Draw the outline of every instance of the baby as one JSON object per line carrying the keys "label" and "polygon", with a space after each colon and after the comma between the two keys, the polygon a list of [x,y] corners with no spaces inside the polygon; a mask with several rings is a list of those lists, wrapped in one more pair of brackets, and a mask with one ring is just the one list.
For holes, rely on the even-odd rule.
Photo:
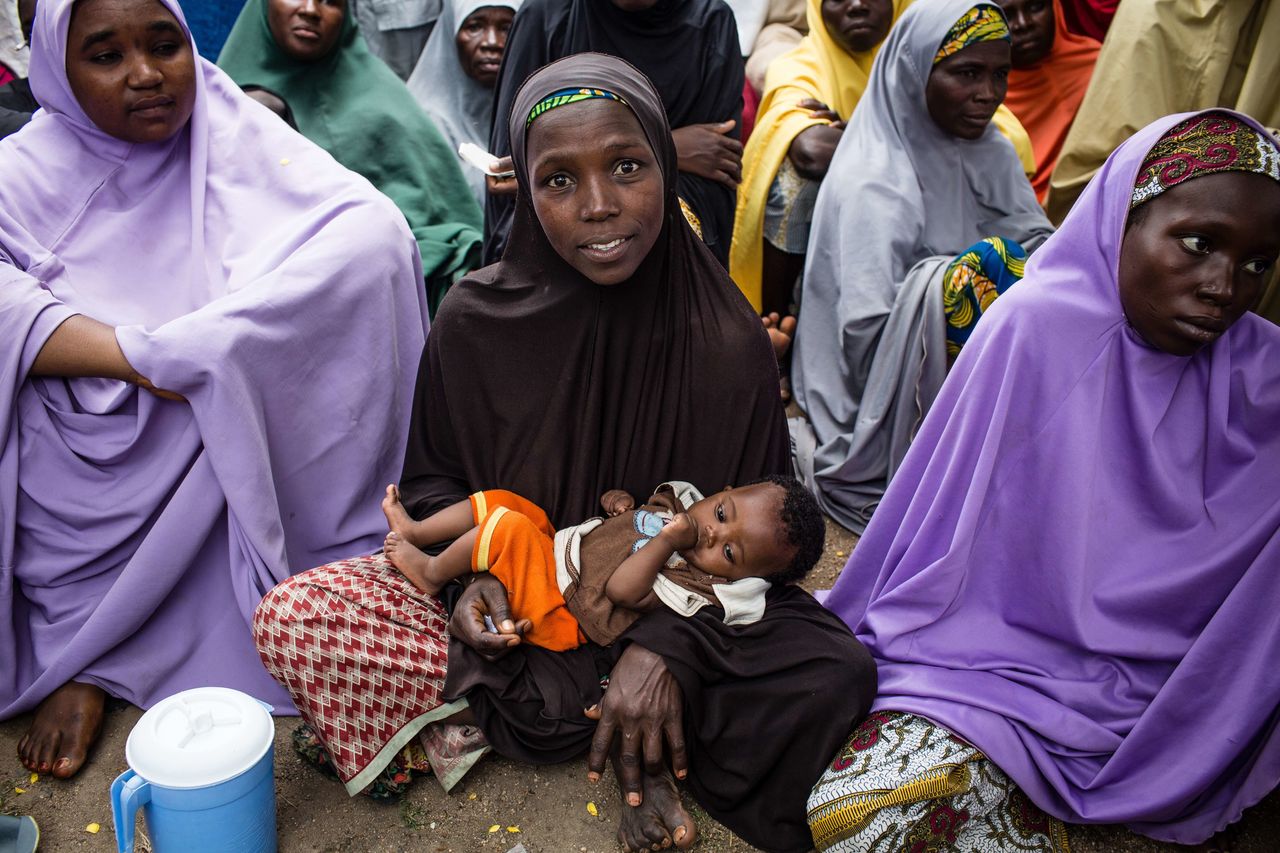
{"label": "baby", "polygon": [[[389,486],[382,506],[391,527],[384,544],[387,560],[421,590],[434,596],[449,581],[473,572],[488,571],[504,583],[514,617],[531,621],[525,640],[556,651],[577,647],[587,639],[604,646],[610,644],[644,612],[664,605],[687,617],[709,604],[721,607],[727,624],[748,624],[762,617],[769,585],[802,580],[821,555],[826,527],[815,498],[793,478],[773,477],[703,498],[691,484],[676,482],[662,484],[640,508],[625,491],[610,490],[600,500],[607,516],[556,532],[540,507],[508,491],[481,491],[419,522],[408,517],[394,485]],[[424,554],[420,547],[455,540],[437,556]]]}

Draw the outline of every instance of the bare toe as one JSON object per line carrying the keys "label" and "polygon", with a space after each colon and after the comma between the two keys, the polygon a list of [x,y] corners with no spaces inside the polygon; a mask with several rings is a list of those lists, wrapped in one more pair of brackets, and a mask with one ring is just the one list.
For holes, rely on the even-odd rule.
{"label": "bare toe", "polygon": [[36,772],[51,773],[55,778],[65,779],[75,775],[84,764],[101,731],[105,698],[105,693],[96,686],[74,682],[68,682],[45,699],[37,711],[30,729],[19,745],[19,751],[25,767]]}

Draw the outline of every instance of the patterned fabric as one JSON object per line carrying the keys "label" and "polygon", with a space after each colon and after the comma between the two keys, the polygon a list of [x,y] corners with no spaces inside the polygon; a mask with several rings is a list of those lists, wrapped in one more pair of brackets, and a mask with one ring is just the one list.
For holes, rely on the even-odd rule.
{"label": "patterned fabric", "polygon": [[459,711],[466,702],[441,703],[447,663],[447,615],[437,599],[421,593],[379,554],[331,563],[290,578],[269,592],[256,611],[253,626],[254,639],[269,673],[287,688],[298,710],[326,748],[327,758],[351,795],[371,785],[426,725]]}
{"label": "patterned fabric", "polygon": [[1025,853],[1070,853],[1064,825],[1035,806],[1011,780],[972,745],[921,717],[890,711],[876,711],[856,729],[810,793],[807,818],[818,850],[866,853],[937,853],[954,850],[975,853],[1018,851]]}
{"label": "patterned fabric", "polygon": [[[420,745],[415,741],[396,754],[391,762],[377,774],[376,778],[360,792],[372,799],[382,801],[395,799],[403,795],[408,788],[415,774],[430,773],[430,766]],[[306,762],[328,777],[341,780],[324,743],[310,725],[303,723],[294,729],[291,738],[295,752]]]}
{"label": "patterned fabric", "polygon": [[764,215],[763,237],[769,244],[782,251],[792,254],[806,254],[814,209],[821,182],[802,177],[795,169],[789,158],[785,158],[779,166],[774,180],[769,188]]}
{"label": "patterned fabric", "polygon": [[700,218],[694,211],[690,205],[681,197],[676,197],[682,214],[692,230],[699,239],[704,240],[702,223]]}
{"label": "patterned fabric", "polygon": [[995,5],[979,5],[966,12],[949,30],[933,60],[935,65],[944,59],[975,43],[999,40],[1012,41],[1009,28],[1002,12]]}
{"label": "patterned fabric", "polygon": [[585,100],[596,99],[610,99],[626,105],[627,101],[620,96],[607,90],[590,88],[570,88],[556,91],[549,95],[533,107],[526,120],[526,127],[542,114],[558,107]]}
{"label": "patterned fabric", "polygon": [[1280,155],[1275,142],[1234,117],[1219,111],[1199,115],[1175,125],[1149,152],[1138,173],[1130,203],[1131,209],[1188,180],[1208,174],[1229,171],[1253,172],[1280,181]]}
{"label": "patterned fabric", "polygon": [[988,237],[973,245],[948,265],[943,275],[943,298],[946,321],[947,350],[949,357],[954,358],[968,340],[982,315],[1000,295],[1024,276],[1027,253],[1018,242],[998,237]]}

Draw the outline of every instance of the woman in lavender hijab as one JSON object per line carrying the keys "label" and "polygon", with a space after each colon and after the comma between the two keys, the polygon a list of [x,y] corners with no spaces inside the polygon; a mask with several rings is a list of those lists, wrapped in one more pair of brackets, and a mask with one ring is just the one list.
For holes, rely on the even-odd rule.
{"label": "woman in lavender hijab", "polygon": [[876,709],[839,752],[809,798],[809,822],[819,849],[898,851],[922,840],[964,850],[1062,850],[1061,822],[1121,823],[1159,840],[1195,845],[1225,827],[1280,783],[1280,736],[1277,732],[1280,567],[1280,382],[1280,329],[1251,312],[1280,255],[1280,150],[1259,123],[1238,113],[1210,111],[1166,117],[1137,133],[1110,157],[1056,234],[1031,258],[1024,281],[995,303],[964,349],[828,602],[876,657],[880,681]]}
{"label": "woman in lavender hijab", "polygon": [[40,0],[29,77],[44,111],[0,146],[0,647],[0,719],[37,711],[18,752],[27,768],[65,778],[80,769],[97,734],[107,693],[143,706],[197,684],[235,687],[288,709],[288,697],[263,670],[247,622],[263,593],[298,567],[377,547],[382,531],[376,488],[398,472],[426,319],[417,249],[402,216],[385,197],[247,97],[218,69],[198,56],[176,0]]}

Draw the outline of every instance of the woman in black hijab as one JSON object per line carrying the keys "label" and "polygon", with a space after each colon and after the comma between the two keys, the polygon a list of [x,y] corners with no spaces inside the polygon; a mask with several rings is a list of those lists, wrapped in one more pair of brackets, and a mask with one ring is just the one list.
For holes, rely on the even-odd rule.
{"label": "woman in black hijab", "polygon": [[[503,261],[461,280],[442,302],[423,357],[401,491],[408,512],[419,519],[484,488],[510,488],[541,504],[558,527],[598,514],[597,497],[612,487],[643,495],[665,479],[684,478],[705,491],[788,470],[788,438],[776,390],[777,366],[759,318],[685,221],[677,198],[675,149],[659,96],[640,72],[615,57],[584,54],[553,63],[527,81],[513,102],[511,142],[519,185],[511,245]],[[485,630],[483,616],[509,630],[510,613],[500,581],[477,574],[452,608],[447,683],[436,689],[444,643],[437,601],[414,593],[380,555],[314,569],[275,588],[260,606],[254,632],[268,667],[286,686],[332,756],[384,753],[383,743],[403,743],[450,699],[465,696],[489,743],[501,754],[536,763],[561,762],[591,748],[590,767],[598,773],[616,740],[615,766],[626,798],[619,838],[633,850],[665,841],[687,848],[697,834],[671,782],[668,761],[710,813],[757,846],[782,850],[809,848],[804,796],[874,694],[874,670],[866,653],[838,621],[796,586],[773,587],[759,623],[727,627],[719,610],[686,618],[663,612],[649,613],[615,645],[552,653]],[[555,103],[578,101],[584,89],[600,99],[594,109],[629,108],[643,134],[641,155],[619,153],[603,172],[660,171],[651,214],[628,210],[627,193],[581,205],[581,216],[554,220],[531,197],[531,186],[588,184],[573,164],[535,176],[527,136],[546,132]],[[614,279],[611,250],[576,257],[581,227],[653,246],[628,260],[629,275]],[[391,686],[403,701],[367,720],[353,695],[370,683]],[[370,770],[356,763],[342,777],[363,780]],[[604,136],[591,151],[607,150],[615,140]],[[583,711],[598,705],[599,725]]]}
{"label": "woman in black hijab", "polygon": [[[495,109],[490,151],[501,158],[511,154],[507,120],[517,88],[536,70],[558,59],[585,52],[598,52],[623,58],[646,75],[659,93],[675,137],[679,168],[679,192],[701,237],[721,264],[727,267],[737,186],[741,178],[740,126],[743,105],[744,67],[735,18],[722,0],[525,0],[510,31],[495,95]],[[498,261],[506,245],[515,204],[509,192],[490,192],[485,206],[485,263]]]}

